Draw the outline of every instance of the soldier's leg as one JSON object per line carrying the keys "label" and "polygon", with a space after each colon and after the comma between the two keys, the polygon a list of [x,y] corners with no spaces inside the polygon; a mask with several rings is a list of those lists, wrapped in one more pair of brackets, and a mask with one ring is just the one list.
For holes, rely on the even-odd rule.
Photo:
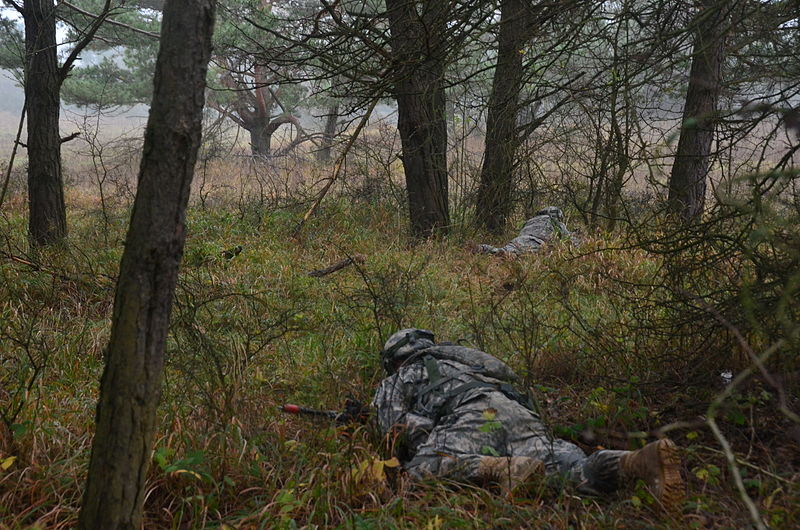
{"label": "soldier's leg", "polygon": [[574,463],[567,472],[567,479],[576,485],[580,493],[591,495],[601,495],[611,493],[627,482],[643,480],[658,503],[669,511],[677,509],[682,501],[684,493],[684,485],[680,473],[681,462],[678,450],[672,441],[663,439],[647,445],[641,449],[634,451],[602,450]]}
{"label": "soldier's leg", "polygon": [[[500,393],[478,397],[442,419],[418,448],[415,456],[404,466],[411,476],[418,479],[433,476],[464,482],[480,483],[495,482],[511,489],[518,483],[523,482],[534,474],[543,474],[543,466],[538,460],[524,455],[519,455],[510,450],[506,425],[514,424],[502,402],[507,399]],[[486,410],[493,410],[494,424],[486,415]]]}
{"label": "soldier's leg", "polygon": [[618,486],[619,464],[621,457],[626,451],[599,451],[588,456],[576,445],[561,439],[552,438],[541,432],[533,432],[526,437],[520,437],[512,454],[521,454],[542,460],[545,464],[547,472],[553,481],[562,481],[575,488],[582,494],[599,495],[614,491]]}
{"label": "soldier's leg", "polygon": [[455,481],[470,482],[476,480],[479,476],[479,468],[482,455],[448,455],[429,450],[423,446],[414,458],[403,466],[412,478],[419,480],[437,477],[450,479]]}
{"label": "soldier's leg", "polygon": [[567,470],[566,475],[569,482],[575,485],[579,493],[598,496],[614,492],[620,487],[620,459],[628,451],[606,450],[600,450],[581,460],[576,462]]}
{"label": "soldier's leg", "polygon": [[513,491],[520,485],[536,478],[545,476],[544,464],[539,460],[524,456],[500,457],[473,454],[469,455],[449,456],[439,455],[417,456],[406,465],[406,469],[411,476],[418,480],[433,477],[446,479],[457,482],[470,483],[481,485],[496,484],[501,486],[505,491]]}
{"label": "soldier's leg", "polygon": [[[523,444],[518,444],[513,453],[520,454],[540,459],[545,463],[546,471],[554,485],[560,483],[577,488],[579,492],[587,494],[597,494],[600,490],[588,485],[593,483],[595,478],[605,477],[606,468],[616,467],[607,465],[617,463],[619,456],[612,458],[598,457],[599,452],[589,457],[577,446],[564,440],[553,438],[541,433],[535,433],[524,440]],[[605,487],[605,480],[600,487],[602,491],[613,490],[613,486]]]}

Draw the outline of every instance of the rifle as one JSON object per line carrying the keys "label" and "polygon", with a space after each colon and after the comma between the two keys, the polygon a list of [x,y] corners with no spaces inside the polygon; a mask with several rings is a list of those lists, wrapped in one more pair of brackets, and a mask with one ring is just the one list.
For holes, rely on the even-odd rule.
{"label": "rifle", "polygon": [[369,407],[366,405],[356,400],[348,398],[345,402],[344,411],[339,411],[314,409],[293,404],[285,404],[279,407],[280,411],[292,414],[314,416],[324,418],[335,421],[338,425],[346,425],[356,423],[365,424],[369,416]]}

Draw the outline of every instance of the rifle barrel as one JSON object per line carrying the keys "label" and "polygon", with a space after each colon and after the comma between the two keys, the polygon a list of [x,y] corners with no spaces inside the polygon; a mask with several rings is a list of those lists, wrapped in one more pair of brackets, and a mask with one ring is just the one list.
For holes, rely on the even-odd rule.
{"label": "rifle barrel", "polygon": [[327,418],[336,420],[339,416],[340,412],[314,409],[292,404],[285,404],[279,407],[283,412],[299,415],[301,414]]}

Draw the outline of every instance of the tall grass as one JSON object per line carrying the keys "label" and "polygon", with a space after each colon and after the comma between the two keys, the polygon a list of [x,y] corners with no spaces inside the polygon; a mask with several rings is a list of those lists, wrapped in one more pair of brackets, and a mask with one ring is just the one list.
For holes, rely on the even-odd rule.
{"label": "tall grass", "polygon": [[[718,307],[731,304],[750,272],[745,251],[690,271],[673,291],[677,258],[641,241],[664,234],[656,229],[614,235],[586,234],[580,247],[554,245],[537,254],[510,261],[465,252],[465,241],[482,237],[459,227],[450,239],[412,245],[406,236],[405,207],[393,181],[350,178],[340,195],[329,198],[296,240],[292,235],[324,170],[302,162],[278,165],[211,161],[200,167],[188,223],[188,239],[173,311],[160,429],[147,482],[146,523],[147,527],[344,527],[348,528],[541,527],[743,527],[749,519],[715,441],[697,418],[725,382],[720,372],[740,370],[750,362],[728,328],[701,306],[688,323],[679,318],[694,300],[674,294],[691,291]],[[630,488],[609,499],[579,499],[567,490],[541,489],[524,498],[510,498],[478,488],[436,483],[413,485],[392,465],[390,449],[370,425],[346,430],[324,421],[283,415],[277,408],[286,401],[335,410],[350,396],[368,402],[381,374],[377,352],[390,332],[410,325],[434,330],[440,340],[458,341],[486,350],[510,363],[522,377],[554,432],[586,447],[636,448],[664,424],[684,422],[669,433],[683,447],[689,495],[680,515],[664,519],[642,488]],[[129,211],[133,168],[118,164],[103,206],[92,179],[68,189],[71,237],[66,245],[31,257],[25,251],[24,201],[18,189],[2,216],[0,270],[0,409],[4,418],[0,446],[0,527],[71,527],[77,519],[113,298],[113,287]],[[766,382],[755,380],[725,405],[720,421],[741,460],[749,491],[769,525],[788,528],[800,524],[799,447],[790,422],[775,412],[777,394]],[[367,260],[324,278],[309,278],[307,272],[358,252]],[[746,326],[746,318],[734,321],[757,347],[766,344],[765,327]],[[241,245],[242,251],[229,260],[222,253]]]}

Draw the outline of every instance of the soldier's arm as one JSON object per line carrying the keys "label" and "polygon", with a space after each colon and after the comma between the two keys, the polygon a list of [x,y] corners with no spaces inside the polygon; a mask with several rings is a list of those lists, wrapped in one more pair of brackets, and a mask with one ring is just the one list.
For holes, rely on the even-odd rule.
{"label": "soldier's arm", "polygon": [[[416,393],[423,380],[422,366],[418,366],[409,370],[405,370],[383,380],[380,385],[372,402],[372,406],[376,413],[381,431],[385,433],[407,425],[409,421],[409,414],[413,409],[416,399]],[[417,422],[411,418],[412,422]]]}

